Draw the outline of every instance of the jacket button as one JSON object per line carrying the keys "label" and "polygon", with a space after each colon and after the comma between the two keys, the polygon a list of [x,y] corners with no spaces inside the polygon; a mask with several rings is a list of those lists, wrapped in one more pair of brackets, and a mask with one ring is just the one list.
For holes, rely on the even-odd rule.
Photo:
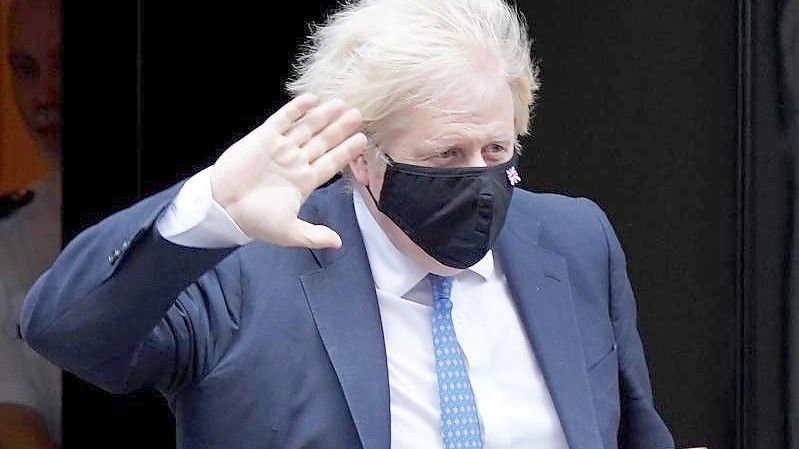
{"label": "jacket button", "polygon": [[112,264],[116,262],[121,254],[121,252],[119,249],[116,249],[108,256],[108,260],[110,264]]}

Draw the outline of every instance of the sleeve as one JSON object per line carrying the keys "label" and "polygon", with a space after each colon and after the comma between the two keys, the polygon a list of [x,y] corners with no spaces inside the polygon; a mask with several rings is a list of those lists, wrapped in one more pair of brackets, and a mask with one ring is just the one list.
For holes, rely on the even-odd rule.
{"label": "sleeve", "polygon": [[661,449],[674,448],[673,438],[669,430],[655,408],[648,369],[637,323],[637,306],[632,287],[628,277],[626,266],[626,257],[616,234],[607,216],[595,203],[591,203],[606,236],[609,260],[610,312],[618,351],[620,375],[621,407],[621,420],[619,434],[619,449]]}
{"label": "sleeve", "polygon": [[158,219],[156,226],[159,233],[165,238],[173,243],[185,246],[201,248],[219,248],[246,244],[252,241],[239,227],[223,208],[213,199],[210,181],[210,174],[213,167],[209,167],[190,178],[183,186],[175,199]]}
{"label": "sleeve", "polygon": [[64,249],[51,268],[40,277],[28,293],[22,308],[21,329],[24,339],[36,350],[52,362],[109,391],[121,393],[153,386],[168,395],[176,394],[183,387],[198,381],[215,366],[237,335],[241,294],[239,260],[234,247],[216,248],[194,248],[175,244],[162,237],[155,228],[155,221],[173,201],[181,188],[180,184],[111,216],[80,234]]}

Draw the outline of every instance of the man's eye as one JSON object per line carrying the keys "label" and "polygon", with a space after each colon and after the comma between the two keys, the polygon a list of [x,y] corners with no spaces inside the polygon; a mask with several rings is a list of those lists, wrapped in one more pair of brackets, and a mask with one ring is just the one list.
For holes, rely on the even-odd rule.
{"label": "man's eye", "polygon": [[512,150],[500,144],[492,144],[487,147],[484,151],[484,157],[486,161],[493,163],[499,163],[504,162],[508,160],[512,157]]}
{"label": "man's eye", "polygon": [[455,157],[457,154],[457,150],[453,148],[449,148],[451,149],[446,149],[439,152],[436,156],[439,158],[443,159],[447,159]]}

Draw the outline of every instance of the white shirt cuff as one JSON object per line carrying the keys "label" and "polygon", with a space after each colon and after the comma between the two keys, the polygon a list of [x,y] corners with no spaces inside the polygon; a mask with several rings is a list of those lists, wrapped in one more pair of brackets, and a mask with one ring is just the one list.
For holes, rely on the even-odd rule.
{"label": "white shirt cuff", "polygon": [[222,206],[213,199],[210,177],[213,165],[194,175],[184,184],[176,197],[158,219],[156,223],[156,229],[166,239],[174,243],[184,246],[200,248],[222,248],[246,244],[253,240],[243,232]]}
{"label": "white shirt cuff", "polygon": [[0,383],[0,403],[24,405],[29,407],[35,410],[39,413],[43,413],[37,402],[35,394],[28,385],[11,383]]}

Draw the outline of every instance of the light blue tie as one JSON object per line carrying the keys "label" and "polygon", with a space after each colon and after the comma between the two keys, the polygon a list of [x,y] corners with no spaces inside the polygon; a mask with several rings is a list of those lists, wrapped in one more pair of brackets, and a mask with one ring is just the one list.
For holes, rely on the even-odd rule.
{"label": "light blue tie", "polygon": [[478,414],[462,351],[458,343],[451,316],[452,304],[450,297],[452,278],[429,274],[428,278],[431,284],[433,295],[433,315],[432,320],[433,340],[438,383],[439,399],[441,411],[441,430],[445,449],[482,448],[482,442]]}

